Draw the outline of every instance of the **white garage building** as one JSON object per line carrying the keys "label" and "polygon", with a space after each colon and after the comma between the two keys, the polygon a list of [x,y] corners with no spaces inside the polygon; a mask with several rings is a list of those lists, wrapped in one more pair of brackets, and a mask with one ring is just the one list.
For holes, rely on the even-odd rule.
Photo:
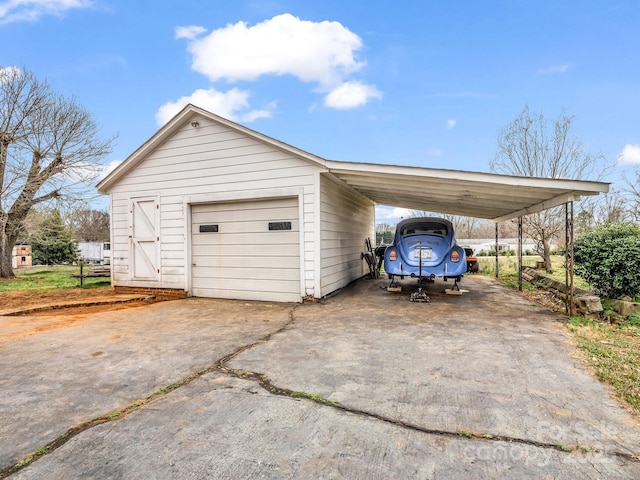
{"label": "white garage building", "polygon": [[511,177],[491,174],[329,161],[303,151],[189,104],[97,185],[100,192],[110,195],[111,223],[112,285],[119,289],[152,290],[161,294],[291,302],[323,297],[369,272],[361,257],[366,238],[375,238],[375,204],[380,204],[503,220],[607,191],[605,183]]}

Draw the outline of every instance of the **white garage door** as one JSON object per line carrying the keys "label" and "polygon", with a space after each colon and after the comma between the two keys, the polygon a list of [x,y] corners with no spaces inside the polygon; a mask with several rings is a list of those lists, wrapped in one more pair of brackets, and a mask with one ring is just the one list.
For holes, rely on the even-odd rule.
{"label": "white garage door", "polygon": [[298,198],[264,199],[247,202],[234,202],[197,205],[192,205],[192,296],[238,299],[300,302],[301,298],[300,238],[299,231]]}

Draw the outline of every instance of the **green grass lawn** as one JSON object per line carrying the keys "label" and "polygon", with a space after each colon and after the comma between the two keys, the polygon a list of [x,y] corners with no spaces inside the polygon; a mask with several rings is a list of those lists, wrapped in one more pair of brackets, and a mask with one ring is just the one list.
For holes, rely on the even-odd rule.
{"label": "green grass lawn", "polygon": [[[518,285],[518,261],[517,256],[499,256],[499,279],[511,287]],[[550,277],[563,283],[566,277],[565,260],[564,256],[551,256],[552,267],[554,271],[550,274],[546,273]],[[495,257],[478,257],[482,275],[488,275],[495,276]],[[535,267],[537,261],[543,260],[538,256],[523,256],[523,266]],[[589,290],[592,288],[581,278],[574,275],[574,285],[579,288]]]}
{"label": "green grass lawn", "polygon": [[[71,277],[71,275],[80,273],[80,266],[38,266],[22,269],[15,269],[16,279],[0,279],[0,293],[22,291],[29,293],[47,292],[55,290],[62,290],[80,287],[80,279]],[[110,279],[103,277],[96,277],[94,278],[86,278],[84,282],[84,288],[89,288],[106,287],[110,286]],[[85,266],[85,273],[89,267]]]}
{"label": "green grass lawn", "polygon": [[569,322],[568,327],[585,361],[600,380],[612,386],[618,396],[627,402],[635,413],[640,414],[640,326],[628,321],[618,325],[603,324],[580,317],[572,317]]}

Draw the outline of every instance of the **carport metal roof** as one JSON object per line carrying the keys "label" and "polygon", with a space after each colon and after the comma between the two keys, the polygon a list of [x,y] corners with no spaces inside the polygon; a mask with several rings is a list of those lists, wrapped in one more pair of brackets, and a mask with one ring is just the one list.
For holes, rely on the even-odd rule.
{"label": "carport metal roof", "polygon": [[453,170],[335,161],[326,161],[326,166],[332,174],[379,204],[442,213],[489,219],[498,222],[537,212],[588,196],[608,192],[609,183],[590,181],[523,177]]}

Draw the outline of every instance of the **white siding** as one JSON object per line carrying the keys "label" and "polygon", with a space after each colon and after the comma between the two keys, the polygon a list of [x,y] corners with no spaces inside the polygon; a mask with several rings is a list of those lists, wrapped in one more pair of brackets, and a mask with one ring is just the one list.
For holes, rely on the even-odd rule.
{"label": "white siding", "polygon": [[[112,208],[112,283],[117,286],[144,286],[160,288],[176,288],[189,290],[187,246],[189,240],[188,201],[198,203],[212,195],[225,195],[227,199],[272,197],[274,191],[295,187],[301,190],[302,227],[304,234],[304,249],[312,252],[315,225],[313,221],[314,177],[322,167],[283,151],[204,117],[198,117],[199,127],[193,128],[188,121],[167,141],[156,149],[110,189]],[[129,221],[131,197],[159,197],[160,272],[156,281],[133,281],[129,254]],[[305,292],[314,296],[313,274],[314,264],[307,265]]]}
{"label": "white siding", "polygon": [[365,242],[368,237],[375,243],[375,218],[374,203],[356,191],[326,175],[321,175],[320,215],[321,229],[320,237],[321,289],[320,296],[324,296],[344,286],[368,273],[368,269],[361,258],[361,254],[365,249]]}

